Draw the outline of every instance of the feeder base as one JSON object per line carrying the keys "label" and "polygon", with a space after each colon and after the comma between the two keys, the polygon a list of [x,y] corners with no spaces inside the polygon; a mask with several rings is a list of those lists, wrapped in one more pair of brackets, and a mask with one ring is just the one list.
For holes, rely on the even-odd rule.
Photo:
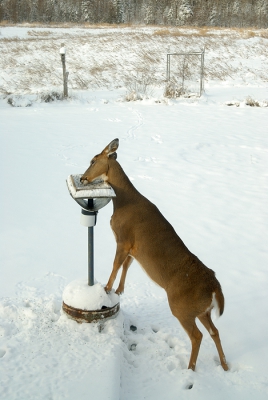
{"label": "feeder base", "polygon": [[62,307],[63,311],[71,318],[77,322],[80,323],[90,323],[94,322],[103,321],[106,319],[113,318],[117,315],[120,309],[120,303],[117,303],[115,306],[111,307],[106,307],[100,310],[84,310],[72,307],[68,305],[63,302]]}

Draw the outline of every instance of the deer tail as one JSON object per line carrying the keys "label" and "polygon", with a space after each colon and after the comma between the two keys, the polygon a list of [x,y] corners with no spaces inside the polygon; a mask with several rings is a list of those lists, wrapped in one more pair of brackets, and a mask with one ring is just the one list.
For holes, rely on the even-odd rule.
{"label": "deer tail", "polygon": [[217,287],[214,293],[213,291],[213,297],[212,304],[213,302],[213,307],[215,310],[217,316],[219,317],[223,314],[224,310],[224,303],[225,303],[223,294],[220,286],[218,289]]}

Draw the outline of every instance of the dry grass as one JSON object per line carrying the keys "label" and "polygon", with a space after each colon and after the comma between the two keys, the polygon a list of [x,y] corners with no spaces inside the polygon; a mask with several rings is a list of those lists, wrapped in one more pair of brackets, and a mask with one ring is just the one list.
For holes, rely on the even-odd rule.
{"label": "dry grass", "polygon": [[251,107],[268,107],[268,101],[264,100],[265,101],[258,101],[254,99],[250,96],[249,96],[243,101],[239,101],[235,100],[229,101],[225,103],[228,106],[233,106],[240,107],[241,105],[245,105]]}
{"label": "dry grass", "polygon": [[260,107],[260,103],[257,101],[253,99],[251,98],[253,97],[248,96],[246,99],[245,104],[251,107]]}
{"label": "dry grass", "polygon": [[14,23],[7,21],[2,20],[0,23],[0,27],[20,27],[33,28],[31,29],[38,28],[55,28],[68,29],[72,28],[81,29],[118,29],[135,27],[137,26],[130,23],[123,23],[119,25],[118,24],[100,23],[93,24],[86,22],[82,22],[78,23],[70,22],[61,23],[57,22],[46,22],[48,23],[37,22],[27,23],[29,22],[21,23]]}
{"label": "dry grass", "polygon": [[171,36],[175,37],[178,36],[185,37],[183,36],[197,37],[214,37],[216,36],[221,37],[228,36],[236,38],[239,36],[243,38],[248,38],[259,37],[267,39],[268,37],[268,29],[243,28],[233,28],[211,27],[190,27],[184,26],[176,28],[167,27],[159,28],[154,31],[152,35],[161,36]]}
{"label": "dry grass", "polygon": [[53,102],[57,100],[63,100],[63,94],[56,91],[50,91],[52,92],[42,93],[39,97],[42,102],[48,103]]}
{"label": "dry grass", "polygon": [[130,74],[126,74],[124,78],[124,85],[126,89],[126,93],[125,98],[126,101],[132,101],[141,100],[149,97],[153,95],[155,81],[154,76],[155,75],[154,71],[150,68],[150,64],[146,63],[138,67],[136,71]]}
{"label": "dry grass", "polygon": [[177,82],[171,81],[166,84],[164,92],[164,97],[171,99],[176,99],[176,98],[184,96],[186,94],[187,90],[178,84]]}
{"label": "dry grass", "polygon": [[40,37],[46,36],[44,37],[52,36],[53,34],[53,32],[49,30],[44,31],[40,31],[30,30],[26,33],[30,36],[34,37],[38,37],[42,36]]}
{"label": "dry grass", "polygon": [[10,24],[10,22],[5,20],[1,20],[3,21],[0,21],[0,28],[2,26],[3,27],[10,26],[14,26],[14,24]]}
{"label": "dry grass", "polygon": [[[252,76],[257,81],[261,82],[268,81],[268,73],[267,68],[254,68],[254,61],[257,57],[262,59],[265,67],[268,57],[268,47],[266,41],[267,30],[243,29],[218,29],[209,27],[197,28],[188,27],[178,28],[164,27],[142,28],[125,26],[123,31],[113,24],[113,29],[98,30],[93,35],[88,31],[74,29],[66,31],[58,30],[51,31],[52,25],[46,25],[48,29],[40,31],[30,24],[22,24],[29,28],[27,37],[23,39],[16,37],[5,38],[0,35],[0,93],[10,93],[17,94],[47,91],[48,86],[57,91],[62,89],[62,74],[59,50],[63,41],[67,50],[66,60],[69,73],[69,89],[79,89],[125,87],[127,91],[126,97],[134,99],[150,96],[154,92],[154,88],[163,88],[163,92],[170,96],[173,89],[173,96],[177,97],[180,93],[180,83],[179,78],[175,88],[166,88],[166,55],[168,48],[172,51],[180,52],[201,50],[205,45],[205,81],[221,81],[239,79],[247,84],[247,76]],[[199,65],[193,58],[184,68],[185,78],[193,81],[198,86]],[[181,61],[173,59],[171,71],[173,78],[177,78],[181,70]],[[252,46],[251,41],[241,41],[240,38],[259,37],[258,46]],[[239,58],[248,60],[252,59],[252,63],[238,63]],[[110,25],[101,24],[93,27],[103,27],[110,28]],[[58,28],[67,27],[67,24],[57,26]],[[45,26],[37,23],[37,28]],[[94,26],[88,25],[89,30]]]}
{"label": "dry grass", "polygon": [[[93,24],[86,22],[75,23],[71,22],[62,23],[54,22],[43,23],[41,22],[28,23],[28,22],[16,24],[9,21],[0,21],[0,27],[14,26],[19,27],[27,27],[32,29],[37,28],[55,28],[68,29],[72,28],[81,29],[110,29],[115,30],[120,29],[140,29],[144,28],[153,30],[153,35],[160,36],[176,36],[213,37],[216,35],[223,36],[241,36],[245,38],[257,37],[268,38],[268,29],[244,28],[234,28],[214,27],[202,26],[204,27],[190,26],[177,27],[165,26],[160,27],[155,25],[137,25],[129,23],[118,24],[100,23]],[[38,36],[40,33],[31,33]]]}

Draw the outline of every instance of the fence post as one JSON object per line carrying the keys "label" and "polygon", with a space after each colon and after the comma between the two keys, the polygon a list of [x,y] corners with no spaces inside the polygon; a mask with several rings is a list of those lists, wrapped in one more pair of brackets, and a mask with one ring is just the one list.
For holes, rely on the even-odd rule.
{"label": "fence post", "polygon": [[167,51],[167,65],[166,76],[166,80],[167,82],[170,81],[170,59],[171,51],[170,46],[168,46]]}
{"label": "fence post", "polygon": [[63,72],[63,94],[64,98],[67,98],[68,96],[68,78],[69,72],[66,71],[66,53],[64,43],[61,44],[60,52],[62,64]]}
{"label": "fence post", "polygon": [[202,52],[201,53],[201,61],[200,78],[200,98],[202,94],[202,93],[204,90],[204,59],[205,47],[204,47]]}
{"label": "fence post", "polygon": [[183,58],[183,62],[182,77],[182,94],[184,90],[185,72],[186,56],[186,53],[183,57],[185,58]]}

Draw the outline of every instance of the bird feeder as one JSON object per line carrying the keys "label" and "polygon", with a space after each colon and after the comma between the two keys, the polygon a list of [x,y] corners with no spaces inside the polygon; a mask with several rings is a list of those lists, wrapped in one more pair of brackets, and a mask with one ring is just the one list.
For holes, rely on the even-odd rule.
{"label": "bird feeder", "polygon": [[[112,188],[105,182],[101,181],[85,185],[80,180],[82,175],[76,174],[78,175],[70,175],[67,179],[67,185],[70,195],[78,204],[81,208],[81,214],[80,223],[84,226],[88,228],[88,279],[87,283],[89,287],[93,287],[95,285],[94,278],[94,227],[97,221],[97,214],[99,210],[107,205],[115,194]],[[100,309],[94,310],[83,307],[85,309],[78,308],[63,301],[63,305],[62,307],[65,313],[78,322],[94,322],[108,318],[114,317],[119,311],[120,307],[119,301],[114,305],[110,306],[104,305]],[[101,297],[110,296],[104,292],[105,296],[100,293]],[[118,295],[113,294],[114,297],[118,300]]]}

